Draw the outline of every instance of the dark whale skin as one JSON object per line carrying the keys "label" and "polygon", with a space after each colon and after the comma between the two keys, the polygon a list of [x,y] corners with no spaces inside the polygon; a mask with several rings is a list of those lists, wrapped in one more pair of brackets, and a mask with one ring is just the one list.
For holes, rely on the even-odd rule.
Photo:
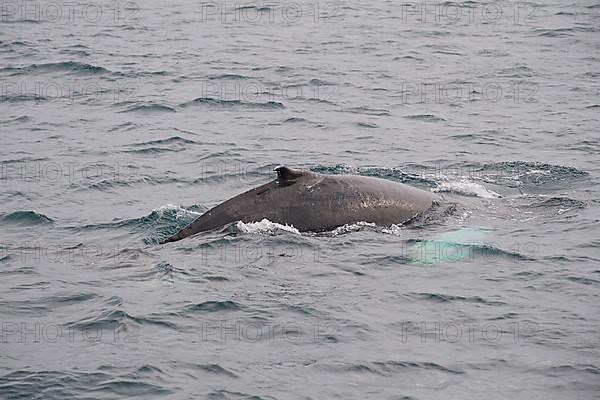
{"label": "dark whale skin", "polygon": [[327,231],[343,225],[362,221],[384,226],[403,223],[428,210],[439,200],[435,194],[410,186],[380,178],[349,175],[327,175],[292,169],[285,167],[277,167],[278,179],[234,197],[209,210],[175,235],[162,242],[166,243],[176,241],[197,233],[213,229],[235,221],[250,222],[258,222],[265,218],[273,222],[291,225],[300,231]]}

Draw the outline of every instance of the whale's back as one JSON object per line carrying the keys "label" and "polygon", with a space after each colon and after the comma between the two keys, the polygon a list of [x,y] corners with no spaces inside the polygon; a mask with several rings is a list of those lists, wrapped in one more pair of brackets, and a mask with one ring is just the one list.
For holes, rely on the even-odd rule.
{"label": "whale's back", "polygon": [[305,171],[293,170],[286,167],[278,167],[278,179],[229,199],[208,211],[191,224],[163,243],[179,240],[195,233],[210,230],[236,221],[255,222],[266,218],[273,222],[291,225],[301,231],[323,231],[347,224],[362,221],[385,225],[402,223],[431,208],[437,197],[432,193],[399,183],[379,178],[347,175],[323,175]]}

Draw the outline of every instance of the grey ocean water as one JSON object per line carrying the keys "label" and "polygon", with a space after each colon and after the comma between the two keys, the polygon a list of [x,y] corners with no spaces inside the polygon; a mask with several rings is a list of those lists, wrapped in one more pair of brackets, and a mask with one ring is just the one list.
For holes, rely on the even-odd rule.
{"label": "grey ocean water", "polygon": [[[218,3],[152,0],[141,2],[1,2],[0,45],[0,167],[0,399],[110,399],[133,398],[206,399],[507,399],[591,399],[599,396],[600,178],[599,94],[600,4],[595,0],[527,2],[409,2],[381,1]],[[376,227],[364,222],[321,234],[299,234],[291,228],[264,221],[234,225],[163,246],[156,244],[219,202],[274,178],[272,169],[280,163],[324,173],[370,175],[411,184],[444,195],[449,207],[413,226]]]}

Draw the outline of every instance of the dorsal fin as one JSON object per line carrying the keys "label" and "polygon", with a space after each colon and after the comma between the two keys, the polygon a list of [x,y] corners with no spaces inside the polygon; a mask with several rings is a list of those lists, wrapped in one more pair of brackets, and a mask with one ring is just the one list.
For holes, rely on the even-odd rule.
{"label": "dorsal fin", "polygon": [[277,181],[279,186],[282,187],[288,186],[292,184],[299,178],[303,175],[303,171],[298,169],[292,169],[285,166],[280,166],[274,169],[277,173]]}

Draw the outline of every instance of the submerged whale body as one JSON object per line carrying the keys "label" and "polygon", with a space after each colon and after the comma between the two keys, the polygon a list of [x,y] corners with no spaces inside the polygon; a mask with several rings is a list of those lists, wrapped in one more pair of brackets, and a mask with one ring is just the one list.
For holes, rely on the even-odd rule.
{"label": "submerged whale body", "polygon": [[349,175],[325,175],[281,166],[275,169],[277,173],[277,179],[234,197],[209,210],[188,226],[161,243],[173,242],[200,232],[210,230],[236,221],[249,222],[256,222],[266,218],[272,222],[291,225],[300,231],[327,231],[343,225],[362,221],[387,226],[406,222],[431,208],[439,198],[432,193],[399,183],[379,178]]}

